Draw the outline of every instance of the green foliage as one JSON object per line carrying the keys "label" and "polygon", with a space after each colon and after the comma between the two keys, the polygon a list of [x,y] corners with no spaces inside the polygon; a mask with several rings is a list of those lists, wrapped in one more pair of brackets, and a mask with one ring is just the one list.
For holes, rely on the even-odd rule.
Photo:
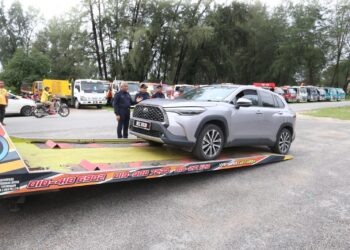
{"label": "green foliage", "polygon": [[48,74],[50,69],[50,62],[49,58],[42,53],[36,50],[32,50],[28,55],[23,49],[17,49],[13,57],[8,63],[5,68],[5,70],[1,73],[0,78],[4,80],[8,85],[16,87],[19,90],[21,83],[25,82],[30,83],[36,80],[45,78]]}

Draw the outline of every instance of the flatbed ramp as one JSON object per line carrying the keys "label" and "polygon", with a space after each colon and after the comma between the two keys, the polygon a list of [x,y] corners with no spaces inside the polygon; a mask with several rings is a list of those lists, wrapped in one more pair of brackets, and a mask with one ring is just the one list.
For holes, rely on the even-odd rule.
{"label": "flatbed ramp", "polygon": [[202,162],[197,161],[190,153],[169,146],[153,147],[141,140],[64,140],[60,141],[10,138],[2,126],[0,126],[0,197],[10,197],[26,195],[46,191],[52,191],[66,188],[134,180],[157,178],[184,174],[188,174],[259,165],[293,159],[290,155],[280,155],[272,154],[261,148],[240,148],[238,153],[237,148],[226,149],[217,160]]}

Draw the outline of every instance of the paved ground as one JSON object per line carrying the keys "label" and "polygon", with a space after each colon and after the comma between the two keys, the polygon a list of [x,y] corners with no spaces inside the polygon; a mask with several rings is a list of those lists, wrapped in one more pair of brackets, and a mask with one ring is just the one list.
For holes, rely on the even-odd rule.
{"label": "paved ground", "polygon": [[[350,130],[350,122],[298,116],[297,127],[297,138],[290,151],[296,158],[291,161],[258,167],[159,179],[68,190],[56,193],[46,194],[30,197],[22,211],[14,214],[0,206],[0,243],[1,249],[23,248],[28,249],[204,249],[350,249],[350,172],[349,168]],[[102,124],[100,120],[93,124],[86,118],[86,131],[82,132],[76,124],[72,124],[71,134],[86,135],[90,132],[94,132],[94,137],[107,136],[108,131],[114,131],[114,120],[110,113],[85,111],[75,113],[69,119],[84,117],[85,112],[89,112],[99,119],[104,116],[107,120]],[[18,120],[23,118],[8,118],[7,123],[11,133],[25,135],[38,124],[34,119],[28,118],[28,128],[16,131]],[[60,126],[68,126],[53,117],[45,120],[56,121],[57,130],[49,121],[40,134],[68,135]],[[296,109],[304,109],[303,104],[292,106]]]}

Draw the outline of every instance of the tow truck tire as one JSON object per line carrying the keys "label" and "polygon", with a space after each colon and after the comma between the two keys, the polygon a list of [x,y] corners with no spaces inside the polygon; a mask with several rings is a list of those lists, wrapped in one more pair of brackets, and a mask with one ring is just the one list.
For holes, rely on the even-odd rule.
{"label": "tow truck tire", "polygon": [[80,109],[80,104],[78,100],[76,98],[74,105],[74,106],[76,109]]}
{"label": "tow truck tire", "polygon": [[292,134],[290,130],[286,128],[284,128],[280,130],[277,135],[275,145],[270,149],[275,153],[285,155],[288,153],[292,142]]}
{"label": "tow truck tire", "polygon": [[27,117],[32,115],[33,113],[33,108],[30,106],[25,106],[21,109],[20,113],[22,116],[26,116]]}
{"label": "tow truck tire", "polygon": [[221,128],[216,125],[212,124],[207,124],[209,125],[204,126],[197,139],[197,141],[192,153],[193,153],[196,158],[200,160],[206,160],[204,161],[212,160],[216,159],[220,154],[223,149],[224,145],[224,135],[221,129]]}

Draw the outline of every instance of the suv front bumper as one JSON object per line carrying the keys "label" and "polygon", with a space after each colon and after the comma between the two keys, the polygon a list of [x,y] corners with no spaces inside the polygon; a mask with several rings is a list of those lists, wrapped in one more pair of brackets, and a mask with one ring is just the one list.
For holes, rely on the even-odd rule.
{"label": "suv front bumper", "polygon": [[[130,125],[129,123],[130,134],[134,135],[143,139],[166,144],[178,146],[183,147],[187,147],[192,148],[194,145],[194,143],[187,140],[186,136],[181,136],[172,134],[167,128],[165,124],[158,122],[136,118],[130,118]],[[150,123],[150,129],[148,130],[136,127],[134,125],[135,120]]]}

